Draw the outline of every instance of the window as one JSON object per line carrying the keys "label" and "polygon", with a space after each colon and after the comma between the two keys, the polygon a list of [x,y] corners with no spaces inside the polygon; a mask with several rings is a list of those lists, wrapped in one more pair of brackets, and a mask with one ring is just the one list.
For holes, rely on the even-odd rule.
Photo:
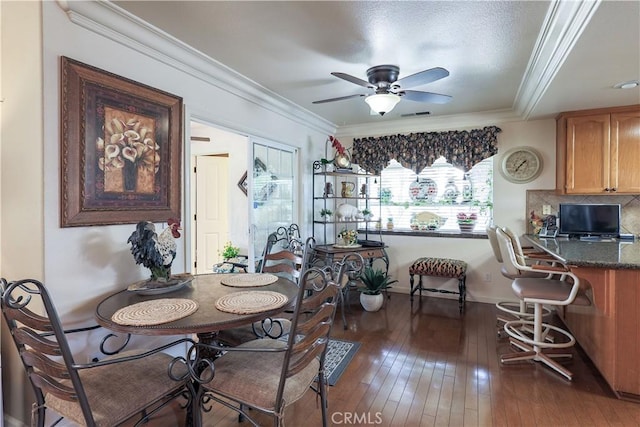
{"label": "window", "polygon": [[423,212],[430,212],[443,218],[439,224],[438,231],[460,231],[457,219],[459,215],[469,216],[473,213],[477,217],[474,230],[483,232],[492,217],[493,183],[493,158],[491,157],[478,163],[466,174],[460,169],[454,167],[441,157],[417,176],[415,172],[403,167],[395,160],[391,160],[381,174],[380,200],[371,200],[372,212],[377,212],[379,201],[383,228],[389,218],[393,218],[394,230],[426,230],[436,228],[435,221],[424,218],[430,214],[417,215]]}

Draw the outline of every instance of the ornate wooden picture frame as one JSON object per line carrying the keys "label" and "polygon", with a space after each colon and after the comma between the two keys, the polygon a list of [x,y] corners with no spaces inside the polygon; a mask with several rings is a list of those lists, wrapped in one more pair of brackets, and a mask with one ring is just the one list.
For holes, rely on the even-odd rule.
{"label": "ornate wooden picture frame", "polygon": [[61,227],[136,223],[143,220],[163,222],[171,217],[180,218],[181,208],[182,120],[182,98],[173,95],[65,57],[61,57],[62,88],[61,129]]}

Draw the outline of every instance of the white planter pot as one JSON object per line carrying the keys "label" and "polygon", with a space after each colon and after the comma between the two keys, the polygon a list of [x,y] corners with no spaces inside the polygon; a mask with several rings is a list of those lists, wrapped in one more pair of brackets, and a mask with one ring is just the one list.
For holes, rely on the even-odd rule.
{"label": "white planter pot", "polygon": [[360,297],[360,301],[363,308],[367,311],[373,312],[377,311],[381,308],[383,304],[384,298],[382,294],[373,295],[369,295],[361,292]]}

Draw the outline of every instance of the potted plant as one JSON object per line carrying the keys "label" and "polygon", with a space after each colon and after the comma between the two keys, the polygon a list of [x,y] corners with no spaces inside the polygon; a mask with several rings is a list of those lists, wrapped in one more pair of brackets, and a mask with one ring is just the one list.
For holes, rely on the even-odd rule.
{"label": "potted plant", "polygon": [[372,211],[367,208],[366,208],[362,210],[362,212],[363,218],[367,221],[371,220],[372,216]]}
{"label": "potted plant", "polygon": [[357,246],[358,234],[357,230],[350,230],[345,228],[338,233],[337,237],[340,245],[347,246]]}
{"label": "potted plant", "polygon": [[324,221],[328,221],[333,214],[332,210],[324,208],[320,210],[320,216],[322,217]]}
{"label": "potted plant", "polygon": [[461,212],[457,214],[457,222],[461,232],[472,232],[475,226],[477,218],[477,213],[472,213],[466,214]]}
{"label": "potted plant", "polygon": [[371,267],[366,267],[360,276],[360,280],[364,286],[359,287],[360,293],[360,300],[361,304],[366,311],[378,311],[381,307],[384,299],[381,291],[389,288],[391,284],[397,282],[397,280],[392,280],[390,276],[384,271],[380,269],[374,269]]}
{"label": "potted plant", "polygon": [[388,217],[387,223],[386,226],[388,230],[392,230],[394,227],[393,219],[392,217]]}
{"label": "potted plant", "polygon": [[226,261],[232,258],[236,258],[239,254],[239,248],[233,246],[231,241],[227,241],[229,242],[226,242],[223,248],[221,255],[225,261]]}

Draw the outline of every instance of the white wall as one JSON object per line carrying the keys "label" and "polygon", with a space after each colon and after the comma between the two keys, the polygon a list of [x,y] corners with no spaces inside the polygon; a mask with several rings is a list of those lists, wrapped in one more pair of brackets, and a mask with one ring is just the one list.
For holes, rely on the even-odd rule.
{"label": "white wall", "polygon": [[[29,276],[44,279],[67,325],[92,324],[95,305],[103,297],[147,275],[142,267],[135,265],[126,242],[134,225],[67,228],[59,228],[60,80],[59,57],[63,55],[183,97],[187,124],[192,116],[246,135],[253,135],[300,148],[303,182],[311,182],[311,161],[324,156],[325,137],[335,131],[332,127],[312,117],[302,121],[297,113],[288,114],[286,106],[234,94],[225,84],[216,84],[211,77],[159,55],[114,31],[108,37],[95,33],[102,25],[90,24],[88,29],[72,22],[55,2],[2,3],[3,93],[2,159],[1,261],[2,275],[12,279]],[[495,172],[495,222],[523,233],[526,216],[524,209],[526,188],[553,188],[554,121],[550,120],[530,123],[514,122],[437,123],[426,121],[417,122],[419,130],[471,128],[493,123],[504,129],[499,138],[500,153],[513,146],[532,145],[544,153],[545,171],[536,181],[525,185],[510,184]],[[464,257],[470,264],[468,285],[469,299],[487,300],[511,296],[507,282],[501,279],[486,240],[427,238],[388,236],[391,271],[401,282],[397,288],[408,288],[407,267],[416,254]],[[27,421],[23,412],[29,405],[20,405],[29,397],[11,377],[9,386],[13,399],[5,409],[9,415]],[[310,223],[311,189],[300,185],[301,225]],[[183,240],[175,265],[176,273],[184,269],[186,244]],[[13,360],[3,357],[3,371],[17,373],[23,369]],[[487,268],[492,269],[493,283],[483,283],[477,274]],[[154,45],[158,44],[156,34],[144,34],[143,39]],[[124,18],[105,14],[103,23],[110,24],[115,20]],[[95,7],[90,2],[72,2],[76,8]],[[357,131],[356,136],[371,136],[371,127]],[[184,151],[186,160],[192,153],[187,144]],[[377,135],[397,132],[390,127]],[[12,100],[21,108],[10,110]],[[73,343],[81,351],[84,344]],[[10,56],[5,49],[12,44]],[[11,66],[6,66],[5,59],[11,60]],[[138,337],[138,344],[148,338]],[[8,351],[3,344],[3,356]]]}
{"label": "white wall", "polygon": [[[555,185],[555,119],[526,122],[509,119],[488,122],[471,118],[465,122],[461,122],[459,117],[449,123],[445,117],[437,121],[424,120],[418,125],[411,123],[405,125],[398,124],[387,132],[374,134],[368,133],[366,128],[339,129],[337,136],[349,147],[354,137],[378,136],[391,134],[416,132],[416,125],[421,132],[481,128],[488,125],[495,125],[501,128],[502,132],[498,134],[498,153],[494,158],[494,224],[509,227],[519,234],[525,233],[527,217],[526,206],[526,189],[553,189]],[[492,302],[515,299],[510,287],[511,282],[502,276],[487,239],[450,238],[388,235],[384,235],[383,240],[389,246],[388,251],[390,262],[389,272],[400,282],[393,286],[394,291],[408,293],[410,288],[408,271],[411,264],[415,259],[421,256],[446,257],[465,260],[468,264],[467,277],[467,299],[471,301]],[[499,171],[503,153],[516,146],[533,146],[543,155],[543,171],[538,178],[527,184],[513,184],[504,179]],[[444,287],[454,290],[457,282],[434,278],[425,278],[425,283],[430,287]],[[490,273],[492,279],[488,282],[483,281],[485,273]],[[433,297],[458,297],[439,294],[427,294]]]}
{"label": "white wall", "polygon": [[[60,228],[59,208],[60,192],[60,56],[66,56],[184,98],[187,124],[192,116],[249,135],[254,135],[300,148],[303,165],[309,165],[303,172],[303,177],[310,177],[310,160],[321,155],[327,135],[335,133],[334,127],[324,121],[289,113],[282,102],[263,102],[260,97],[238,96],[206,74],[209,64],[203,60],[198,72],[132,40],[126,40],[117,32],[106,31],[109,37],[95,33],[104,26],[97,23],[88,24],[89,30],[70,21],[69,16],[84,22],[77,14],[67,15],[56,2],[2,2],[3,12],[2,42],[3,49],[13,43],[12,56],[3,51],[3,71],[12,70],[11,75],[3,75],[3,87],[10,83],[12,92],[4,92],[2,162],[2,275],[12,279],[34,277],[45,281],[66,326],[93,324],[95,306],[102,298],[148,275],[144,268],[135,264],[126,242],[135,225]],[[3,357],[3,372],[14,372],[18,380],[10,379],[4,390],[11,390],[12,400],[5,408],[6,414],[27,424],[30,393],[24,389],[22,368],[15,358]],[[88,357],[100,337],[96,335],[90,342],[72,341],[73,349]],[[173,267],[176,274],[185,270],[185,243],[184,238]],[[162,37],[154,33],[144,33],[139,37],[157,46],[163,43]],[[74,7],[103,9],[104,5],[87,2],[72,2]],[[111,16],[99,10],[105,25],[110,25],[122,16]],[[8,100],[22,107],[13,114],[5,114]],[[148,345],[149,337],[135,337],[133,346]],[[307,207],[302,207],[302,218],[311,218]],[[189,159],[190,151],[187,143],[184,150],[185,159]],[[12,350],[3,345],[3,356]],[[142,31],[139,26],[129,25],[134,31]],[[14,188],[7,188],[6,182],[14,182]],[[11,60],[11,68],[4,63],[5,58]]]}
{"label": "white wall", "polygon": [[[0,214],[0,276],[9,280],[28,277],[41,280],[44,274],[43,235],[43,197],[44,185],[43,176],[42,77],[41,6],[39,2],[4,2],[0,3],[1,13],[1,52],[2,118],[0,146],[1,167]],[[25,382],[26,377],[11,338],[3,322],[2,341],[1,345],[3,393],[6,426],[26,425],[18,420],[29,420],[30,404],[24,397],[32,394]]]}

